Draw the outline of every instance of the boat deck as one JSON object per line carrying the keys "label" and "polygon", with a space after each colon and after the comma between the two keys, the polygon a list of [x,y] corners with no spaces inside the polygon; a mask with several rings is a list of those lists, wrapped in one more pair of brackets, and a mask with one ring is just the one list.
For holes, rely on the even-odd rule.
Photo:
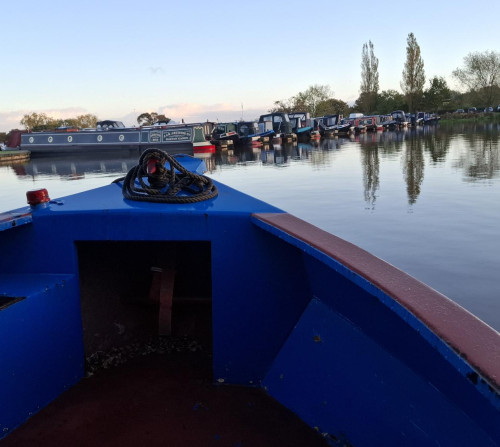
{"label": "boat deck", "polygon": [[167,445],[176,446],[327,446],[325,439],[260,389],[234,386],[220,386],[212,384],[210,355],[204,350],[195,352],[178,352],[140,356],[116,367],[101,370],[81,381],[0,442],[3,447],[72,445],[70,446],[163,446]]}

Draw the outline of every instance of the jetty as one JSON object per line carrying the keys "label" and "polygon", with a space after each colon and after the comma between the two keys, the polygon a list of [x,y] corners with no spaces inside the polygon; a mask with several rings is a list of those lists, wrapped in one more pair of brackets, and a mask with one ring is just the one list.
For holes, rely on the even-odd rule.
{"label": "jetty", "polygon": [[27,150],[6,150],[4,151],[0,151],[0,164],[5,164],[13,162],[18,162],[29,161],[31,152]]}

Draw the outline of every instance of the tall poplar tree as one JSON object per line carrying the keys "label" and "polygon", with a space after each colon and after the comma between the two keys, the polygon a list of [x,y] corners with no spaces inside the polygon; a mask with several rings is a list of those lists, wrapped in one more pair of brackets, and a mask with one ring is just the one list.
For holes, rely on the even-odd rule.
{"label": "tall poplar tree", "polygon": [[420,48],[413,33],[410,33],[407,38],[407,46],[406,50],[407,56],[403,72],[403,78],[400,84],[408,104],[410,112],[414,112],[416,107],[422,99],[425,82],[424,62],[421,56]]}
{"label": "tall poplar tree", "polygon": [[365,114],[373,112],[375,108],[376,104],[379,87],[379,77],[378,68],[379,60],[375,57],[373,44],[370,40],[368,44],[364,42],[362,50],[361,73],[360,97],[357,102]]}

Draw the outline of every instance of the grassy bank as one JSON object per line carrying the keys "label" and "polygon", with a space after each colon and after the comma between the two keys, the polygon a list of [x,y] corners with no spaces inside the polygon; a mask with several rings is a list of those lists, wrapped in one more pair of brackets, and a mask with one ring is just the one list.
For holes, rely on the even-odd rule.
{"label": "grassy bank", "polygon": [[500,113],[496,112],[492,112],[488,113],[446,113],[441,116],[440,124],[463,122],[500,122]]}

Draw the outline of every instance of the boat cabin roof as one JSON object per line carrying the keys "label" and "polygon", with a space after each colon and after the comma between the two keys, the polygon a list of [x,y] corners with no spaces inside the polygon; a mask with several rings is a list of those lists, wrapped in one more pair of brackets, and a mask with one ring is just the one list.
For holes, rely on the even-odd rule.
{"label": "boat cabin roof", "polygon": [[260,115],[259,122],[280,122],[284,121],[289,122],[290,120],[288,114],[283,112],[277,112],[273,113],[264,115]]}
{"label": "boat cabin roof", "polygon": [[310,114],[307,112],[292,112],[294,113],[289,113],[288,115],[290,119],[295,118],[297,118],[303,120],[310,119]]}

